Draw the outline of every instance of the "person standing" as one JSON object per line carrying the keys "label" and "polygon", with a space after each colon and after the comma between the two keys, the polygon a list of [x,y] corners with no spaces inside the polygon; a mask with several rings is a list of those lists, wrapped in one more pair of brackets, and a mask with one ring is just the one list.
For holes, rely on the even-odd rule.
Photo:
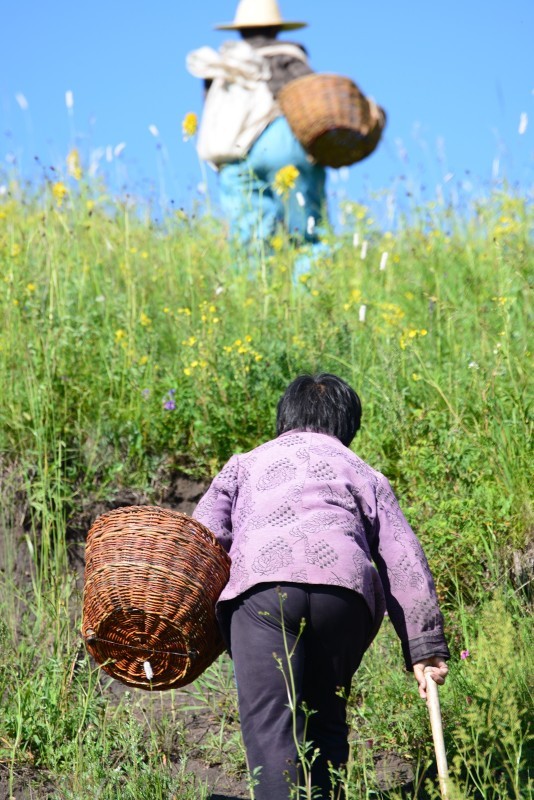
{"label": "person standing", "polygon": [[[336,771],[346,764],[349,752],[346,704],[352,680],[364,654],[379,630],[386,608],[400,640],[407,670],[413,671],[422,698],[426,696],[426,666],[437,683],[444,683],[449,655],[432,575],[420,544],[404,516],[388,480],[348,448],[360,426],[361,402],[355,391],[337,375],[301,375],[289,385],[277,405],[277,436],[247,453],[232,456],[213,481],[192,515],[209,528],[231,557],[230,578],[217,603],[216,614],[234,665],[242,731],[250,771],[260,768],[255,800],[283,800],[291,795],[287,779],[295,785],[301,778],[298,744],[306,737],[318,754],[311,767],[312,782],[323,800],[331,797],[330,764]],[[280,666],[294,677],[294,697],[289,696]],[[306,719],[303,703],[313,713]],[[285,653],[292,652],[289,665]]]}
{"label": "person standing", "polygon": [[305,27],[307,23],[284,21],[275,0],[240,0],[233,22],[217,25],[215,29],[240,33],[240,41],[226,41],[217,52],[207,46],[191,52],[187,59],[188,70],[197,77],[204,79],[205,103],[200,125],[198,141],[198,154],[218,171],[221,208],[230,223],[230,234],[246,246],[268,242],[281,225],[297,245],[306,243],[321,249],[318,235],[321,225],[326,219],[326,170],[312,160],[292,132],[277,103],[278,93],[287,82],[312,72],[305,49],[301,44],[277,40],[280,33]]}

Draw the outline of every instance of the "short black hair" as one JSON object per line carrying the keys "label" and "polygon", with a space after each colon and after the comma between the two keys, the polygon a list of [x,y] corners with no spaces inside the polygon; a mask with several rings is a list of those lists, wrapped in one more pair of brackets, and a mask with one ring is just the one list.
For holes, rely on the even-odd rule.
{"label": "short black hair", "polygon": [[277,407],[277,436],[290,430],[308,430],[323,433],[337,437],[345,446],[349,446],[360,426],[361,418],[361,402],[355,391],[342,379],[330,373],[322,373],[315,375],[304,374],[298,377],[288,386]]}

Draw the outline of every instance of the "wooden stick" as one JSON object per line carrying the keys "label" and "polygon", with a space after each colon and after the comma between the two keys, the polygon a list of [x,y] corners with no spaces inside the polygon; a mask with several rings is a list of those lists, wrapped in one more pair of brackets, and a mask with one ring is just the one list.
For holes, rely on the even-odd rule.
{"label": "wooden stick", "polygon": [[443,800],[450,800],[450,796],[448,790],[448,779],[449,781],[448,768],[443,733],[438,687],[437,683],[431,678],[432,670],[431,666],[425,669],[427,701],[427,705],[429,713],[436,758],[440,789],[441,795]]}

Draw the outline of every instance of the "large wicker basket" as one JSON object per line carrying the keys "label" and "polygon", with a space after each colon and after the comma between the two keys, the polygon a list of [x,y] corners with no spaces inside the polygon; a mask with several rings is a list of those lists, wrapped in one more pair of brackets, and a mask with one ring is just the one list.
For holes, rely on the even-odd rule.
{"label": "large wicker basket", "polygon": [[131,506],[114,510],[99,517],[92,526],[87,538],[82,631],[88,650],[105,671],[123,683],[149,690],[175,688],[188,684],[201,674],[224,649],[215,617],[215,604],[229,577],[230,560],[209,529],[185,514],[153,506]]}
{"label": "large wicker basket", "polygon": [[284,86],[278,96],[279,105],[295,135],[316,162],[322,165],[337,168],[355,163],[369,156],[375,149],[381,137],[386,121],[386,113],[370,99],[365,97],[351,79],[334,74],[313,73],[291,81]]}

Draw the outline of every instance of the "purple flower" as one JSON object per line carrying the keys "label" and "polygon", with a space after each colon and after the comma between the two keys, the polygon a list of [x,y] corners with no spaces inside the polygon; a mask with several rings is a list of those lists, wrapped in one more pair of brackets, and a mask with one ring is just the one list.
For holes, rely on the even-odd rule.
{"label": "purple flower", "polygon": [[164,406],[163,406],[165,410],[172,411],[176,409],[176,405],[174,401],[172,400],[167,400],[164,404]]}
{"label": "purple flower", "polygon": [[176,389],[170,389],[168,392],[169,397],[171,397],[175,395],[176,393]]}
{"label": "purple flower", "polygon": [[460,656],[462,660],[463,660],[467,659],[470,655],[470,654],[469,650],[465,649],[467,650],[462,650]]}
{"label": "purple flower", "polygon": [[141,394],[144,399],[148,399],[148,398],[150,395],[150,389],[146,388],[141,391]]}

